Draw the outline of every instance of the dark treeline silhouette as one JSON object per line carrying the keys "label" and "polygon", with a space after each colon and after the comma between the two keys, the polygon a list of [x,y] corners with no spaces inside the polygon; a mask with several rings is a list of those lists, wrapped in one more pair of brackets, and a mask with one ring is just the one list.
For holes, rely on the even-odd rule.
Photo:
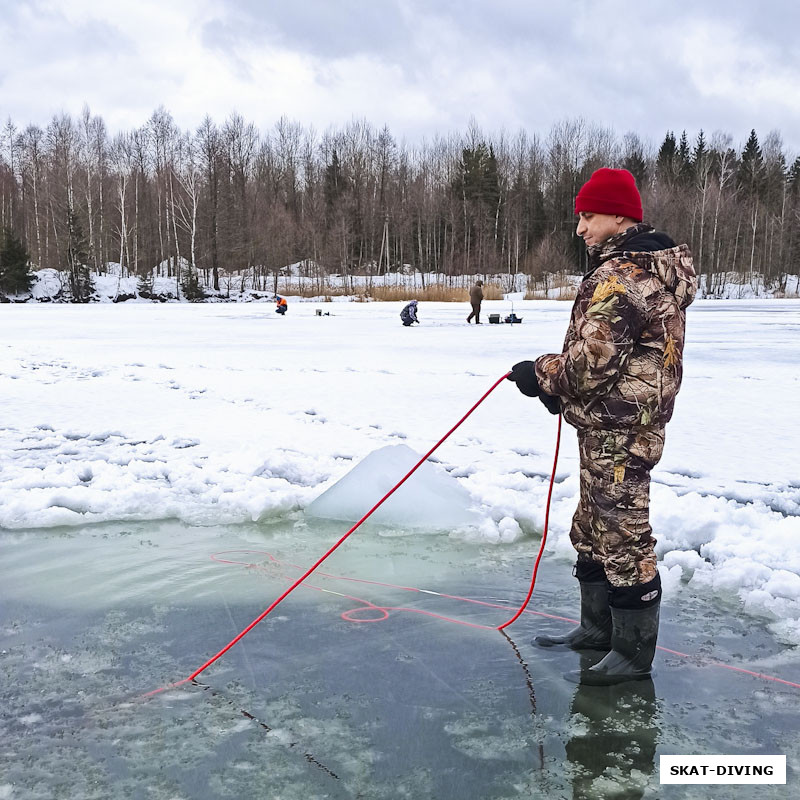
{"label": "dark treeline silhouette", "polygon": [[223,273],[243,276],[255,288],[268,288],[288,263],[305,262],[307,271],[324,286],[326,275],[379,275],[406,268],[448,276],[523,273],[538,279],[550,272],[580,272],[586,257],[574,233],[573,199],[579,186],[600,166],[626,167],[634,173],[642,192],[647,221],[690,244],[709,291],[725,283],[726,273],[761,274],[777,285],[796,270],[800,248],[800,157],[789,163],[779,134],[771,131],[761,142],[754,130],[742,150],[734,147],[728,134],[701,132],[692,140],[669,131],[658,148],[650,148],[633,132],[622,137],[579,119],[560,122],[546,134],[484,133],[473,124],[466,133],[406,144],[360,120],[322,134],[283,118],[270,131],[261,131],[235,113],[219,126],[208,116],[195,132],[180,131],[168,111],[160,107],[142,127],[110,136],[102,118],[85,109],[79,118],[57,114],[45,129],[32,125],[22,129],[9,120],[3,128],[0,161],[0,225],[24,240],[34,268],[52,267],[74,273],[72,282],[79,287],[82,269],[103,273],[109,261],[121,264],[122,275],[194,277],[217,289]]}

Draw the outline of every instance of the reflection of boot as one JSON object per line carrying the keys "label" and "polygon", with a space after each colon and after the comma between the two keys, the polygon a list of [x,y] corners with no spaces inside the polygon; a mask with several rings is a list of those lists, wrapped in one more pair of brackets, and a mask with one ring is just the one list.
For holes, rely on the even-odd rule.
{"label": "reflection of boot", "polygon": [[608,651],[611,646],[611,633],[612,623],[608,600],[609,586],[602,566],[596,562],[579,559],[576,565],[575,574],[579,581],[581,593],[581,604],[580,625],[562,636],[553,637],[544,635],[536,636],[533,642],[542,647],[562,645],[574,650],[591,649]]}
{"label": "reflection of boot", "polygon": [[[615,785],[613,796],[633,800],[641,799],[651,782],[655,767],[656,743],[660,732],[658,723],[659,707],[652,680],[643,680],[629,685],[597,687],[578,686],[570,707],[569,737],[565,745],[565,753],[570,769],[574,800],[593,800],[606,794],[595,782],[599,779],[607,783],[612,774]],[[581,653],[581,667],[586,670],[592,665],[589,654]]]}
{"label": "reflection of boot", "polygon": [[655,652],[658,631],[661,594],[660,578],[658,574],[650,582],[632,587],[614,588],[611,594],[611,614],[613,623],[611,637],[611,651],[599,662],[590,669],[566,673],[564,677],[568,680],[585,685],[610,685],[633,680],[643,680],[651,677],[651,667]]}

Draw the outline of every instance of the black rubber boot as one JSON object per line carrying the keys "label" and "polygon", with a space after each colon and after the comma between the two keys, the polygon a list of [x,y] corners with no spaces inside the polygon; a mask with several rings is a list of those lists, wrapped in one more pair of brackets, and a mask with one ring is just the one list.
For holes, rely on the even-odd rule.
{"label": "black rubber boot", "polygon": [[579,581],[581,593],[581,604],[580,625],[562,636],[551,636],[541,635],[534,638],[534,644],[543,647],[564,646],[574,650],[588,649],[606,651],[610,650],[612,621],[609,606],[609,586],[602,567],[598,562],[578,560],[575,569],[575,574]]}
{"label": "black rubber boot", "polygon": [[611,590],[611,616],[613,622],[611,636],[611,651],[590,669],[568,672],[564,676],[567,680],[584,685],[606,686],[634,680],[644,680],[652,677],[652,662],[655,654],[658,630],[661,595],[660,578],[657,574],[652,581],[632,587]]}

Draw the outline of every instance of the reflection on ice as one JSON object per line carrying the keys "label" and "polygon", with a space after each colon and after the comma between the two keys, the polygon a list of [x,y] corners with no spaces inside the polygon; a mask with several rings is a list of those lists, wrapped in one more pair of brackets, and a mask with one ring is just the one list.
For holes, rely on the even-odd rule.
{"label": "reflection on ice", "polygon": [[[481,516],[468,508],[473,502],[471,496],[456,480],[435,464],[426,461],[370,518],[370,522],[414,528],[446,530],[479,525]],[[342,478],[311,503],[305,511],[309,516],[354,522],[358,520],[404,476],[422,457],[404,444],[379,448],[368,455]]]}
{"label": "reflection on ice", "polygon": [[[659,734],[659,708],[653,680],[645,680],[617,686],[597,687],[578,685],[570,705],[570,733],[564,750],[569,763],[574,798],[623,797],[627,800],[638,800],[644,796],[646,788],[654,783],[656,746]],[[598,660],[596,656],[581,655],[581,669],[587,669]]]}

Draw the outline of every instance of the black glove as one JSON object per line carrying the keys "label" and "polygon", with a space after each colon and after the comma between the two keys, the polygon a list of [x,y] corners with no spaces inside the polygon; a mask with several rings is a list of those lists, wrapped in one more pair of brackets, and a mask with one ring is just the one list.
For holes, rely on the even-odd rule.
{"label": "black glove", "polygon": [[527,360],[515,364],[507,377],[508,380],[515,382],[520,392],[529,397],[537,397],[540,393],[540,386],[535,371],[534,362]]}
{"label": "black glove", "polygon": [[540,391],[539,398],[549,413],[556,415],[560,414],[561,406],[560,398],[555,395],[550,395]]}

